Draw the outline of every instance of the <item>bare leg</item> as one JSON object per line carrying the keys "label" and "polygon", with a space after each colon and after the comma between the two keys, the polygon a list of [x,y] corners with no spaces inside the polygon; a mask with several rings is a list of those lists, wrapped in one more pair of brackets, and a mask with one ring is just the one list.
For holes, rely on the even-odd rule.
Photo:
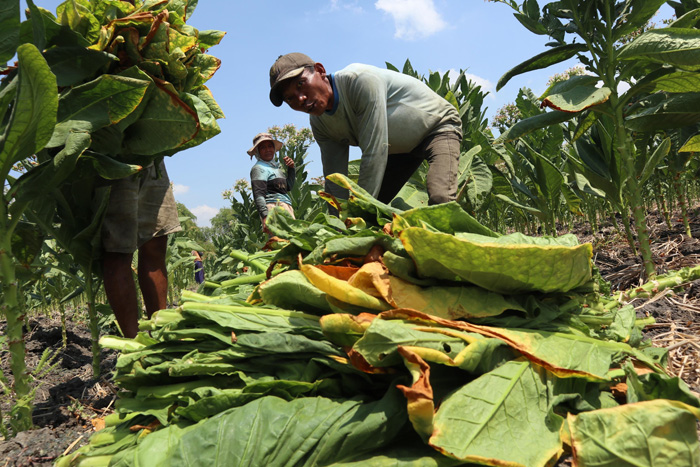
{"label": "bare leg", "polygon": [[162,236],[151,239],[139,248],[138,274],[139,282],[147,314],[149,319],[154,312],[167,307],[167,292],[168,288],[167,275],[167,270],[165,260],[167,248],[167,236]]}
{"label": "bare leg", "polygon": [[124,336],[131,338],[135,337],[138,331],[138,323],[139,313],[136,296],[136,288],[131,267],[132,254],[105,252],[103,260],[103,275],[105,291],[109,302]]}

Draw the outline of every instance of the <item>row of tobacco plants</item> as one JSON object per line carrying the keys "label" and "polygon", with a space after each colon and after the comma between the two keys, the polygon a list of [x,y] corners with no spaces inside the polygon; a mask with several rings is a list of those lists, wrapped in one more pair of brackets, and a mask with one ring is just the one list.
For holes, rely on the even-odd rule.
{"label": "row of tobacco plants", "polygon": [[[7,323],[6,341],[11,357],[12,385],[2,384],[14,401],[9,418],[12,433],[31,427],[34,376],[27,371],[23,333],[30,290],[46,291],[47,274],[52,276],[55,295],[66,294],[57,301],[66,302],[80,292],[85,296],[93,340],[94,370],[99,373],[99,317],[95,299],[100,287],[100,224],[109,197],[110,181],[136,174],[144,167],[211,138],[221,131],[216,121],[224,115],[205,84],[221,65],[219,60],[205,52],[224,37],[223,31],[200,31],[186,24],[197,3],[185,0],[158,1],[68,0],[58,6],[55,14],[27,0],[26,20],[22,20],[19,0],[9,0],[0,7],[1,26],[0,64],[16,57],[16,63],[0,68],[0,173],[3,183],[3,198],[0,204],[0,254],[1,312]],[[67,254],[74,266],[50,269],[53,262],[41,260],[48,253],[59,266]]]}

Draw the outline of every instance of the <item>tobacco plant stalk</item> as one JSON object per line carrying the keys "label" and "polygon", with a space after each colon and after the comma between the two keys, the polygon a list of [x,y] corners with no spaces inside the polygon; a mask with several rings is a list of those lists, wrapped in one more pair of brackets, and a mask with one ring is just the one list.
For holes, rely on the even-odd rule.
{"label": "tobacco plant stalk", "polygon": [[[633,142],[624,125],[623,106],[620,102],[617,91],[618,87],[618,80],[616,76],[616,68],[614,60],[609,59],[605,68],[601,70],[600,76],[611,91],[610,98],[610,103],[614,112],[613,119],[615,130],[615,148],[620,156],[627,174],[625,186],[628,195],[628,199],[630,203],[637,233],[637,239],[646,277],[651,279],[657,276],[651,253],[650,240],[646,223],[646,214],[639,184],[636,174],[635,158],[636,152]],[[606,2],[606,51],[609,58],[616,57],[612,30],[613,22],[610,4]]]}
{"label": "tobacco plant stalk", "polygon": [[687,202],[686,199],[685,192],[682,185],[680,181],[680,173],[675,173],[673,179],[674,188],[676,192],[679,206],[681,210],[681,216],[684,224],[685,230],[687,235],[692,238],[692,234],[689,223],[688,218]]}
{"label": "tobacco plant stalk", "polygon": [[7,320],[7,337],[10,354],[10,365],[14,380],[13,389],[15,397],[15,403],[11,410],[11,418],[10,425],[14,433],[30,429],[32,425],[32,412],[33,408],[31,398],[30,377],[28,373],[25,361],[26,349],[23,330],[24,316],[18,298],[19,285],[15,273],[15,262],[12,257],[11,246],[11,240],[14,229],[9,218],[5,216],[6,212],[3,199],[2,220],[4,224],[0,233],[0,281],[2,285],[3,300],[0,304],[0,310]]}

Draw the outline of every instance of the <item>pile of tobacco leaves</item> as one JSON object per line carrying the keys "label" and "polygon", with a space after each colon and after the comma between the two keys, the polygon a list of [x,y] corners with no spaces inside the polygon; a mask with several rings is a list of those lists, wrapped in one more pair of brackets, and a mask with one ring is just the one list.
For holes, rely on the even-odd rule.
{"label": "pile of tobacco leaves", "polygon": [[[666,373],[666,352],[643,339],[641,330],[654,319],[638,317],[623,293],[613,297],[591,263],[592,247],[570,235],[536,238],[520,234],[500,235],[482,226],[455,203],[400,211],[379,203],[344,177],[333,175],[333,181],[350,189],[349,201],[339,204],[341,218],[321,214],[312,222],[295,220],[276,209],[267,220],[275,250],[243,258],[250,272],[220,283],[206,283],[199,293],[183,291],[179,308],[161,310],[140,325],[143,331],[134,339],[103,337],[102,346],[121,349],[114,378],[121,390],[115,413],[105,419],[107,427],[93,435],[89,444],[58,460],[57,466],[449,466],[471,464],[532,467],[554,465],[563,454],[570,454],[576,466],[700,466],[696,421],[700,416],[700,401],[681,380]],[[633,293],[652,293],[700,277],[700,268],[676,271]]]}

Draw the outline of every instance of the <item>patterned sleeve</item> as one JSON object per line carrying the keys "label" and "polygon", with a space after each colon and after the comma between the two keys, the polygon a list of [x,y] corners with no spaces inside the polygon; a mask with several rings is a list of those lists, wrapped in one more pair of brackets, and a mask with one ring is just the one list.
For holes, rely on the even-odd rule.
{"label": "patterned sleeve", "polygon": [[251,170],[250,175],[253,195],[255,204],[260,215],[263,218],[267,217],[266,194],[267,196],[267,178],[264,169],[256,164]]}

